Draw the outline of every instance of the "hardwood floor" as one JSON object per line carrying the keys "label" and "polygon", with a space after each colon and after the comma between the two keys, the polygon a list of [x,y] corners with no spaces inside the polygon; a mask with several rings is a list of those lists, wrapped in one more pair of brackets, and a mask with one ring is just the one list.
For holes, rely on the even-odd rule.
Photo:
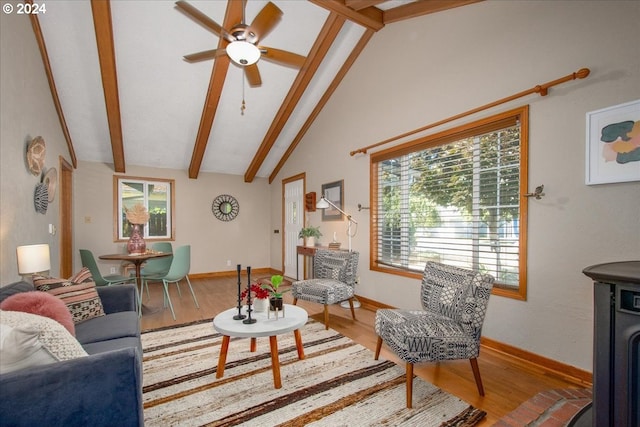
{"label": "hardwood floor", "polygon": [[[489,426],[541,391],[562,388],[579,388],[589,386],[578,382],[572,382],[532,364],[483,347],[478,359],[485,392],[484,398],[478,395],[469,361],[457,361],[415,365],[414,374],[446,391],[487,412],[487,416],[479,426]],[[171,285],[170,294],[177,320],[173,321],[169,308],[163,309],[162,283],[150,283],[150,299],[144,293],[143,302],[153,312],[144,314],[141,319],[142,331],[204,319],[211,319],[218,313],[236,305],[237,293],[237,279],[232,277],[210,279],[192,279],[191,282],[201,308],[196,308],[185,281],[181,282],[182,297],[178,295],[175,285]],[[373,327],[375,312],[362,308],[356,310],[357,321],[353,321],[349,310],[333,304],[330,308],[330,327],[373,351],[377,340]],[[323,322],[322,305],[299,301],[298,305],[306,309],[312,319]],[[397,358],[383,345],[380,357],[398,362]],[[285,294],[285,302],[291,303],[292,299],[290,294]],[[243,280],[243,286],[246,286],[246,276]],[[305,338],[302,330],[303,343]]]}

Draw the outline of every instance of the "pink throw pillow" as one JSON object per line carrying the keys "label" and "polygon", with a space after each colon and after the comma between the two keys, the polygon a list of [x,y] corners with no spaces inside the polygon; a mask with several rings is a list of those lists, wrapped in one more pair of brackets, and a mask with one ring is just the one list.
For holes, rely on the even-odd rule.
{"label": "pink throw pillow", "polygon": [[0,310],[24,312],[43,316],[57,321],[68,330],[71,335],[75,336],[75,328],[71,313],[65,303],[59,298],[45,292],[33,291],[31,292],[22,292],[11,296],[5,299],[0,305]]}

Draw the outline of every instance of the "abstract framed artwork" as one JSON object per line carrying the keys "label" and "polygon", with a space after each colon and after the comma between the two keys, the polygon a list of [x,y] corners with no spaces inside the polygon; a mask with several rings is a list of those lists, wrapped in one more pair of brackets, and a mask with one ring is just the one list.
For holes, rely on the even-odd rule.
{"label": "abstract framed artwork", "polygon": [[[340,209],[343,209],[343,180],[342,180],[324,184],[322,184],[321,188],[323,196],[334,204]],[[322,221],[338,221],[342,220],[342,213],[331,206],[328,208],[322,210]]]}
{"label": "abstract framed artwork", "polygon": [[591,185],[635,181],[640,181],[640,99],[591,112],[586,114],[586,184]]}

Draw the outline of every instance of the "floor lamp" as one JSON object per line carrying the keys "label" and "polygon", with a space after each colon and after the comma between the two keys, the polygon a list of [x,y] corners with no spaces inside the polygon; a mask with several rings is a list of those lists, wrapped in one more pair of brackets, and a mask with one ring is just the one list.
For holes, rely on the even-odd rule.
{"label": "floor lamp", "polygon": [[[348,249],[350,253],[352,250],[352,241],[351,243],[352,235],[351,228],[353,223],[357,225],[357,221],[350,215],[345,212],[328,199],[323,195],[320,200],[316,204],[316,209],[326,209],[332,207],[338,211],[347,218],[348,222],[348,228],[347,232],[348,236]],[[354,308],[360,308],[360,302],[354,297],[353,304]],[[340,305],[344,308],[350,308],[349,301],[343,301]]]}

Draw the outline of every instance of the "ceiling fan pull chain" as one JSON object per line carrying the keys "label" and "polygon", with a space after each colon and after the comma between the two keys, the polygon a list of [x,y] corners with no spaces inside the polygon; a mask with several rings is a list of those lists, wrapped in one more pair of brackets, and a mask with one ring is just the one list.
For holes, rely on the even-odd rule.
{"label": "ceiling fan pull chain", "polygon": [[245,88],[244,75],[244,71],[243,69],[242,78],[242,98],[241,111],[241,115],[244,116],[244,112],[246,108],[245,99]]}

